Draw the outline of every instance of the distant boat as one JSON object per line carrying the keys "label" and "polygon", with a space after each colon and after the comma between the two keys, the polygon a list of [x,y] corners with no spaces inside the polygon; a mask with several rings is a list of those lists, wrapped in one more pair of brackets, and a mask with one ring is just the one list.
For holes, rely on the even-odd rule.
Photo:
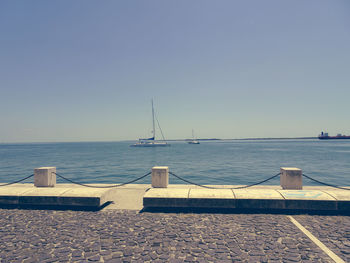
{"label": "distant boat", "polygon": [[153,136],[151,138],[147,138],[143,139],[140,138],[138,142],[134,144],[133,144],[129,146],[136,147],[160,147],[169,146],[171,145],[166,142],[159,124],[158,119],[157,121],[160,131],[164,140],[160,141],[155,140],[156,136],[155,131],[155,117],[153,103],[153,98],[151,102],[152,106],[152,124],[153,129],[152,132]]}
{"label": "distant boat", "polygon": [[321,140],[326,140],[341,139],[350,139],[350,136],[339,134],[338,134],[335,136],[329,136],[328,133],[321,132],[321,134],[317,137]]}
{"label": "distant boat", "polygon": [[194,134],[194,132],[192,128],[192,140],[188,141],[188,144],[200,144],[200,142],[199,141],[195,139]]}

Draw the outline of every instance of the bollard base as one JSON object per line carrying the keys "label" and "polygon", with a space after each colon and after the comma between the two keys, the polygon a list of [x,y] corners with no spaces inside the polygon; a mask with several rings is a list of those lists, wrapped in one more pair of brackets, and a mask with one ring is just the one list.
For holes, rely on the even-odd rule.
{"label": "bollard base", "polygon": [[169,177],[169,168],[166,166],[156,166],[152,168],[152,187],[155,188],[166,188],[168,187]]}
{"label": "bollard base", "polygon": [[54,187],[56,184],[56,167],[42,167],[34,169],[34,186],[39,187]]}
{"label": "bollard base", "polygon": [[282,189],[289,190],[302,190],[302,170],[298,168],[288,167],[281,167],[280,170],[281,172],[280,181]]}

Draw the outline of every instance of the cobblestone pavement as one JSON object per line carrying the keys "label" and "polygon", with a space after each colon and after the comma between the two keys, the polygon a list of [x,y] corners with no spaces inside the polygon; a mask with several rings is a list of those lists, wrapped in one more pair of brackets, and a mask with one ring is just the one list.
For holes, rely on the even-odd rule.
{"label": "cobblestone pavement", "polygon": [[[0,209],[0,262],[140,262],[301,262],[332,262],[328,256],[322,251],[297,228],[290,221],[286,215],[254,214],[152,213],[140,213],[128,210],[109,210],[96,212]],[[327,241],[326,244],[345,259],[349,251],[350,221],[348,217],[336,216],[332,217],[322,216],[296,216],[297,220],[306,225],[312,233]]]}
{"label": "cobblestone pavement", "polygon": [[318,216],[300,215],[293,217],[300,223],[308,230],[317,238],[336,254],[340,257],[346,262],[350,262],[350,217],[338,216]]}

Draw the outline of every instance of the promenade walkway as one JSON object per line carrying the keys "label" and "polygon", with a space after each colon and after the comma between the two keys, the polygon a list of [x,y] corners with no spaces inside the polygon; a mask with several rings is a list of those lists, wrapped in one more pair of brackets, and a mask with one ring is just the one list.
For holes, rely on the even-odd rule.
{"label": "promenade walkway", "polygon": [[136,210],[116,210],[104,209],[98,212],[15,209],[0,209],[0,262],[187,262],[350,262],[350,217],[342,216],[295,215],[291,217],[299,222],[332,252],[340,258],[335,261],[331,258],[328,251],[323,249],[313,241],[291,221],[288,215],[278,214],[176,213],[158,213],[140,212]]}
{"label": "promenade walkway", "polygon": [[[3,206],[0,210],[0,262],[176,262],[350,262],[350,217],[343,215],[328,215],[299,213],[295,214],[283,213],[271,213],[272,209],[266,209],[258,214],[256,210],[224,210],[210,211],[205,208],[199,210],[184,210],[174,207],[178,211],[163,209],[143,209],[144,196],[151,193],[150,185],[129,185],[107,190],[96,190],[68,184],[59,184],[55,188],[59,195],[53,198],[49,188],[35,188],[30,183],[1,187],[0,197],[11,186],[14,194],[12,201],[22,199],[27,201],[40,200],[28,198],[42,196],[45,202],[56,202],[61,194],[65,194],[64,200],[76,192],[81,197],[88,193],[105,198],[112,202],[98,211],[78,211],[66,210],[62,211],[55,209],[48,204],[42,208],[23,205],[20,210],[13,206],[9,209]],[[169,185],[169,193],[181,189],[188,194],[199,187],[184,185]],[[253,186],[251,192],[281,191],[281,186]],[[305,191],[320,191],[324,193],[344,190],[332,190],[328,187],[304,187]]]}

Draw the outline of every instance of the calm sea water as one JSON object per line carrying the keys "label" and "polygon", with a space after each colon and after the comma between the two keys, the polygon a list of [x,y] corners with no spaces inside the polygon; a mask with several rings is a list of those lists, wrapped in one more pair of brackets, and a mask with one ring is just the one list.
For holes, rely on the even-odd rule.
{"label": "calm sea water", "polygon": [[[144,175],[155,165],[169,166],[170,171],[189,180],[202,184],[248,184],[260,181],[278,173],[280,168],[289,166],[301,168],[304,173],[319,180],[338,185],[350,185],[350,140],[332,141],[306,140],[261,140],[253,141],[243,140],[241,141],[213,141],[203,142],[199,145],[190,145],[184,142],[171,142],[171,147],[149,148],[128,147],[132,142],[99,142],[65,143],[7,144],[0,144],[0,182],[11,182],[32,174],[34,168],[45,166],[56,166],[59,174],[82,183],[122,183]],[[184,183],[174,178],[170,177],[170,183]],[[150,177],[148,177],[137,183],[150,183]],[[304,178],[304,185],[315,185],[315,184]],[[266,184],[279,184],[279,180],[275,179]],[[26,182],[34,182],[31,178]],[[63,182],[59,178],[57,182]]]}

